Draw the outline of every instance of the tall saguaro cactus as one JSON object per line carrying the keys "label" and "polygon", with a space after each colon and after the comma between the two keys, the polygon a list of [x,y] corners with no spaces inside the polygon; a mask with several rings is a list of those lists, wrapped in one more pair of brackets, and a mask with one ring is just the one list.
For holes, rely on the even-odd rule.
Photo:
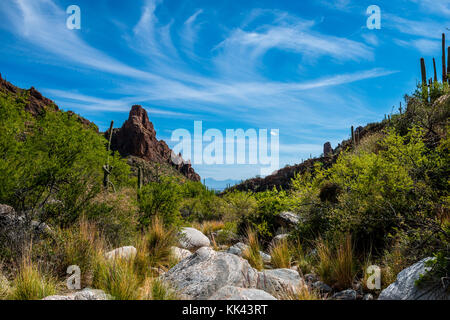
{"label": "tall saguaro cactus", "polygon": [[435,58],[433,58],[433,62],[434,76],[434,82],[437,82],[438,81],[437,77],[437,73],[436,64]]}
{"label": "tall saguaro cactus", "polygon": [[111,148],[111,144],[113,128],[113,122],[112,120],[110,125],[109,132],[109,136],[107,150],[107,161],[105,165],[103,166],[104,176],[103,183],[105,190],[107,190],[110,183],[115,191],[114,185],[110,182],[109,177],[113,168],[109,163],[109,156]]}
{"label": "tall saguaro cactus", "polygon": [[138,167],[138,190],[139,192],[142,188],[143,182],[143,169],[140,167]]}
{"label": "tall saguaro cactus", "polygon": [[421,74],[422,82],[422,86],[426,86],[427,85],[427,81],[426,70],[425,62],[424,58],[422,58],[420,59],[421,67]]}
{"label": "tall saguaro cactus", "polygon": [[355,138],[354,128],[352,125],[351,127],[351,134],[352,144],[354,148],[355,146],[355,141],[356,143]]}
{"label": "tall saguaro cactus", "polygon": [[446,65],[445,53],[446,55],[445,48],[445,33],[442,33],[442,82],[445,83],[447,79],[447,78],[446,72],[447,74]]}
{"label": "tall saguaro cactus", "polygon": [[450,85],[450,46],[448,47],[447,48],[447,52],[448,50],[447,55],[447,80]]}

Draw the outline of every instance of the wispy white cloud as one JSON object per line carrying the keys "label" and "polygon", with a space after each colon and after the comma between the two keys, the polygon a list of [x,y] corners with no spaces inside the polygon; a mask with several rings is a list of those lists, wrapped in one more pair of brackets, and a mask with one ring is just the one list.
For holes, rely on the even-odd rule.
{"label": "wispy white cloud", "polygon": [[404,34],[427,38],[435,39],[439,39],[441,35],[445,30],[445,26],[440,22],[435,21],[431,20],[420,20],[422,19],[412,20],[408,19],[392,14],[387,13],[383,15],[383,23],[388,27],[396,30]]}
{"label": "wispy white cloud", "polygon": [[410,0],[412,1],[418,4],[419,4],[421,9],[427,12],[429,12],[442,16],[449,17],[450,15],[450,0]]}
{"label": "wispy white cloud", "polygon": [[[77,33],[67,29],[65,25],[66,13],[54,3],[50,0],[42,1],[17,0],[13,2],[2,1],[0,5],[3,13],[6,16],[2,23],[2,28],[7,28],[21,37],[38,47],[53,55],[68,61],[74,62],[91,69],[102,71],[125,76],[150,80],[158,79],[153,74],[136,69],[113,58],[96,49],[89,45],[78,36]],[[9,24],[8,28],[5,24]]]}
{"label": "wispy white cloud", "polygon": [[441,42],[437,40],[433,40],[421,38],[420,39],[416,39],[407,41],[399,39],[394,39],[394,42],[399,45],[405,47],[412,47],[416,49],[421,53],[427,55],[431,55],[437,52],[439,52],[439,50],[441,46]]}

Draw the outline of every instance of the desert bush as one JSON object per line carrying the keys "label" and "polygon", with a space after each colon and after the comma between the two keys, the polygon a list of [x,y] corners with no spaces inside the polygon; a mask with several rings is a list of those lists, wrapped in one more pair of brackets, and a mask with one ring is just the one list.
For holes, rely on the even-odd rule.
{"label": "desert bush", "polygon": [[95,223],[99,231],[104,237],[107,243],[114,247],[118,247],[128,245],[136,237],[138,229],[138,208],[136,198],[136,191],[130,188],[121,188],[118,192],[112,193],[103,192],[97,195],[85,211],[86,218]]}
{"label": "desert bush", "polygon": [[[91,128],[85,128],[74,114],[65,112],[45,111],[37,117],[32,117],[24,111],[22,103],[4,97],[2,92],[0,104],[2,134],[0,136],[0,152],[3,156],[0,160],[0,174],[3,178],[0,190],[0,203],[10,204],[19,212],[24,212],[27,220],[36,219],[43,221],[50,220],[54,223],[67,226],[73,223],[95,195],[101,190],[103,175],[102,167],[108,155],[106,148],[106,139]],[[115,167],[110,177],[112,182],[119,185],[128,181],[129,168],[124,160],[117,155],[110,155],[110,164]]]}
{"label": "desert bush", "polygon": [[262,242],[269,243],[275,233],[275,216],[281,212],[289,209],[291,204],[291,200],[288,195],[288,193],[283,190],[279,191],[276,188],[255,194],[256,204],[256,209],[247,215],[241,215],[238,227],[238,233],[244,234],[249,227],[255,230]]}
{"label": "desert bush", "polygon": [[223,196],[223,200],[222,205],[220,209],[222,217],[225,222],[232,222],[237,221],[243,217],[247,217],[254,213],[257,207],[257,203],[254,195],[252,192],[248,192],[232,191],[233,192],[228,192]]}
{"label": "desert bush", "polygon": [[217,197],[215,191],[209,189],[199,182],[187,181],[180,185],[180,194],[183,200],[182,201],[180,211],[183,217],[184,218],[189,221],[199,221],[199,222],[211,220],[220,220],[223,218],[220,210],[223,200],[219,197]]}
{"label": "desert bush", "polygon": [[139,198],[138,202],[141,213],[139,220],[142,227],[145,228],[151,223],[153,217],[158,216],[165,225],[178,225],[181,221],[180,209],[181,199],[179,191],[179,185],[171,180],[170,178],[165,178],[160,182],[152,182],[144,186],[139,193]]}

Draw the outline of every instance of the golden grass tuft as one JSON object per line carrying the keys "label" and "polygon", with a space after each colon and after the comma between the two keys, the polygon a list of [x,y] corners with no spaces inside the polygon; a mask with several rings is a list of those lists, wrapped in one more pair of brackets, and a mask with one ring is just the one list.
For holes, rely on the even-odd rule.
{"label": "golden grass tuft", "polygon": [[179,297],[177,293],[165,283],[160,280],[161,279],[155,278],[149,278],[144,279],[144,284],[139,290],[139,300],[179,300]]}
{"label": "golden grass tuft", "polygon": [[19,269],[18,273],[14,279],[12,288],[10,290],[8,299],[17,300],[39,300],[45,297],[56,294],[57,288],[57,283],[53,278],[43,275],[38,266],[32,262],[31,258],[29,253],[24,253]]}
{"label": "golden grass tuft", "polygon": [[144,277],[152,273],[152,270],[157,269],[166,269],[177,263],[176,258],[173,256],[172,247],[177,244],[177,237],[176,230],[171,227],[165,227],[161,219],[157,217],[154,217],[147,231],[139,237],[136,244],[137,254],[135,259],[137,267],[140,273]]}
{"label": "golden grass tuft", "polygon": [[278,298],[281,300],[324,300],[320,294],[318,290],[310,288],[306,284],[302,283],[300,283],[297,288],[293,288],[288,290],[285,290],[279,294],[278,293]]}
{"label": "golden grass tuft", "polygon": [[329,284],[341,289],[350,288],[355,277],[355,262],[353,252],[351,236],[350,235],[346,235],[338,241],[338,244],[334,247],[327,241],[320,239],[316,242],[318,260],[318,264],[316,269],[318,274],[325,283]]}
{"label": "golden grass tuft", "polygon": [[282,240],[278,241],[271,246],[269,254],[271,255],[271,263],[273,267],[278,268],[290,268],[292,264],[292,252],[287,240],[288,239],[280,239]]}
{"label": "golden grass tuft", "polygon": [[263,260],[260,253],[261,249],[257,235],[257,233],[253,230],[249,228],[247,230],[247,243],[248,247],[243,251],[243,253],[242,257],[247,260],[251,266],[258,270],[263,270],[264,266]]}
{"label": "golden grass tuft", "polygon": [[5,300],[9,297],[11,289],[10,284],[7,278],[3,274],[1,270],[2,270],[2,267],[0,263],[0,300]]}
{"label": "golden grass tuft", "polygon": [[103,290],[113,296],[114,299],[119,300],[136,300],[138,297],[138,291],[140,283],[138,274],[136,272],[134,264],[134,259],[113,259],[111,262],[104,259],[96,265],[94,284],[95,287]]}
{"label": "golden grass tuft", "polygon": [[78,225],[61,233],[62,240],[63,264],[64,272],[67,267],[71,265],[78,265],[82,271],[82,286],[90,286],[92,283],[93,272],[98,261],[102,259],[106,248],[106,244],[104,239],[98,230],[95,224],[83,218],[81,218]]}
{"label": "golden grass tuft", "polygon": [[211,221],[204,221],[201,223],[196,223],[192,226],[202,232],[203,234],[207,235],[211,235],[212,233],[225,228],[225,223],[222,221],[213,220]]}

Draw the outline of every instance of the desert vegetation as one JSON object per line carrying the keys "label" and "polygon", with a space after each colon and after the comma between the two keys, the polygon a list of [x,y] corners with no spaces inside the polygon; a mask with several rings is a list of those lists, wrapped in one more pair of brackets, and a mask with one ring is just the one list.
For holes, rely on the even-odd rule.
{"label": "desert vegetation", "polygon": [[[71,113],[52,110],[51,106],[34,116],[25,111],[27,90],[14,95],[4,90],[0,91],[0,203],[14,209],[14,214],[20,218],[20,230],[12,233],[0,231],[0,299],[41,299],[47,296],[68,293],[65,284],[67,266],[74,265],[80,266],[82,287],[101,289],[115,299],[179,299],[179,293],[158,276],[176,265],[179,260],[173,251],[179,240],[181,227],[195,227],[210,239],[216,251],[225,251],[237,242],[245,244],[242,255],[255,270],[294,269],[302,276],[313,274],[335,291],[354,287],[356,282],[365,287],[367,265],[376,264],[382,268],[382,288],[386,288],[401,270],[425,257],[436,257],[427,263],[431,270],[420,279],[426,281],[432,278],[448,279],[450,267],[449,160],[449,134],[450,92],[448,84],[435,81],[428,85],[426,81],[411,95],[406,97],[406,105],[379,123],[365,126],[366,134],[361,137],[352,129],[350,139],[343,142],[331,166],[316,161],[306,172],[298,173],[292,180],[288,189],[276,188],[260,192],[229,190],[219,193],[208,189],[199,182],[168,175],[142,178],[142,169],[137,170],[116,152],[109,151],[107,139],[92,126],[87,126]],[[294,293],[285,294],[285,299],[322,299],[327,296],[317,289],[302,287]],[[134,246],[136,253],[127,257],[106,257],[111,250],[122,246]],[[279,222],[280,214],[287,211],[300,218],[298,222],[288,228]],[[104,184],[104,163],[109,165],[108,179],[114,187]],[[270,253],[270,262],[264,261],[261,251]],[[376,296],[381,290],[371,290]]]}

